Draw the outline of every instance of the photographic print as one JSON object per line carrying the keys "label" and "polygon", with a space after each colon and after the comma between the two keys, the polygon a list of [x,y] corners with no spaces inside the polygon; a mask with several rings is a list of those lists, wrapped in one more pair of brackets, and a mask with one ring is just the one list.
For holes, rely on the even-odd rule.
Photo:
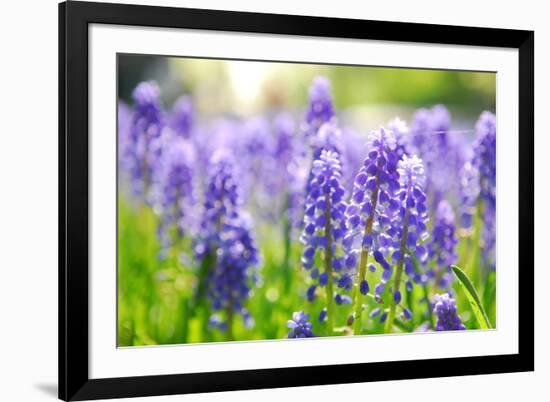
{"label": "photographic print", "polygon": [[119,347],[194,343],[354,336],[496,329],[496,73],[487,72],[212,59],[129,54],[117,54],[118,107],[117,238],[117,343]]}

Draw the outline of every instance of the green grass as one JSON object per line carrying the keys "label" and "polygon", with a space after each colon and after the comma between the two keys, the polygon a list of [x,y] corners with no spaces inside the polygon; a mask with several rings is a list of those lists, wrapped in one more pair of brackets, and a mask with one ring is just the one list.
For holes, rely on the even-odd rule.
{"label": "green grass", "polygon": [[[195,300],[194,296],[201,270],[193,258],[189,239],[182,240],[177,246],[186,258],[178,258],[179,253],[173,252],[164,262],[158,259],[159,246],[156,236],[158,218],[147,206],[131,207],[120,195],[118,210],[118,346],[192,343],[228,340],[222,331],[208,329],[207,321],[210,313],[207,300]],[[285,222],[274,224],[265,224],[255,228],[262,257],[259,269],[260,279],[257,285],[252,287],[252,292],[246,306],[255,320],[255,326],[250,329],[244,327],[241,317],[236,315],[233,326],[234,340],[260,340],[285,338],[288,332],[286,324],[294,311],[303,310],[311,315],[314,334],[323,335],[328,333],[327,325],[318,322],[317,317],[324,306],[324,293],[318,289],[318,298],[313,302],[307,302],[305,294],[311,282],[308,272],[301,268],[300,259],[302,251],[300,243],[295,239],[289,242],[285,235]],[[495,328],[496,304],[496,275],[481,266],[479,252],[472,242],[473,235],[462,237],[458,247],[459,254],[458,265],[463,261],[468,263],[465,272],[472,281],[487,313],[491,326]],[[422,325],[430,326],[434,324],[428,300],[442,290],[429,286],[414,286],[413,292],[406,292],[403,286],[403,304],[409,307],[413,314],[412,320],[406,321],[401,318],[401,309],[397,310],[394,332],[410,332]],[[460,315],[468,329],[478,329],[479,325],[463,290],[455,280],[454,290]],[[378,305],[373,297],[368,296],[364,298],[367,311],[363,313],[362,334],[379,334],[384,332],[384,324],[367,316],[375,307],[388,308],[387,304]],[[346,323],[354,305],[336,306],[335,335],[345,335],[350,333],[350,328]],[[374,273],[367,271],[367,278],[372,290],[379,279],[381,268]],[[390,295],[384,293],[383,299],[390,301]]]}

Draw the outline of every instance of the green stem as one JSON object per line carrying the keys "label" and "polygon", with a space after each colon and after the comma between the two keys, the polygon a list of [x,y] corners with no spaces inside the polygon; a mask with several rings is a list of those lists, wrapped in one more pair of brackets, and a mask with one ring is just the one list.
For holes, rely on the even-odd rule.
{"label": "green stem", "polygon": [[331,220],[331,203],[330,196],[328,193],[325,197],[326,202],[325,219],[326,217],[325,230],[325,234],[327,241],[325,253],[325,271],[327,275],[327,283],[325,287],[326,291],[327,319],[328,335],[332,335],[334,328],[334,302],[333,298],[334,296],[333,283],[332,260],[332,243]]}
{"label": "green stem", "polygon": [[227,339],[228,341],[232,341],[234,340],[233,331],[233,313],[232,298],[230,297],[228,301],[228,304],[226,308],[226,312],[227,318],[226,316],[227,322]]}
{"label": "green stem", "polygon": [[433,312],[431,307],[428,289],[426,284],[424,282],[423,286],[425,303],[427,304],[428,320],[429,320],[430,328],[433,329],[434,325]]}
{"label": "green stem", "polygon": [[482,221],[481,217],[483,208],[483,203],[481,199],[477,202],[476,210],[474,219],[473,246],[473,250],[468,266],[468,273],[471,277],[475,277],[476,283],[480,283],[479,277],[480,273],[479,266],[480,259],[481,241],[481,231]]}
{"label": "green stem", "polygon": [[211,340],[209,328],[210,311],[206,297],[207,293],[206,285],[207,283],[207,278],[210,268],[215,266],[216,262],[216,255],[209,250],[204,257],[199,270],[199,274],[198,283],[193,303],[193,311],[190,313],[194,315],[200,311],[202,316],[201,325],[201,330],[203,341],[207,342]]}
{"label": "green stem", "polygon": [[355,310],[354,319],[354,323],[353,334],[357,335],[361,334],[362,320],[361,321],[362,311],[362,295],[360,289],[360,285],[365,278],[366,272],[366,268],[368,260],[368,250],[363,249],[361,253],[359,271],[357,282],[357,286],[355,294],[355,303],[354,312]]}
{"label": "green stem", "polygon": [[[354,325],[353,332],[355,336],[361,334],[362,320],[362,295],[360,290],[360,286],[366,275],[366,269],[368,261],[369,251],[367,247],[362,247],[359,265],[359,270],[355,292],[354,321]],[[371,233],[373,222],[378,200],[379,186],[378,184],[379,180],[379,171],[376,176],[376,182],[375,189],[371,196],[372,211],[367,220],[365,227],[363,238]]]}
{"label": "green stem", "polygon": [[285,215],[283,226],[284,254],[283,259],[284,287],[285,294],[289,294],[290,287],[291,283],[290,261],[291,249],[291,226],[290,219],[288,215],[289,199],[287,195],[287,198],[284,209]]}
{"label": "green stem", "polygon": [[[399,290],[403,268],[404,259],[406,248],[408,234],[409,208],[405,212],[403,230],[403,234],[401,239],[400,248],[400,257],[398,263],[394,280],[393,289],[394,292]],[[387,319],[385,327],[385,333],[391,333],[393,327],[393,323],[395,318],[396,307],[397,305],[394,298],[393,293],[391,296],[391,301],[390,310]]]}

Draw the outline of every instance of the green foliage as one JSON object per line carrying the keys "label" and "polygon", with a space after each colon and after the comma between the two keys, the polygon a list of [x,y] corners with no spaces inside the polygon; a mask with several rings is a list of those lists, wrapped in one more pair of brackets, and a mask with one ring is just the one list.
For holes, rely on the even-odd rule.
{"label": "green foliage", "polygon": [[482,329],[487,329],[491,328],[491,325],[481,301],[474,286],[466,274],[457,266],[453,265],[452,268],[453,272],[456,276],[459,281],[466,296],[470,304],[472,310],[479,324]]}
{"label": "green foliage", "polygon": [[[228,340],[223,332],[207,328],[210,314],[208,299],[197,297],[199,279],[204,271],[193,259],[190,240],[180,243],[181,255],[171,254],[164,262],[158,259],[159,246],[156,236],[158,218],[150,208],[132,206],[120,196],[118,210],[118,346],[192,343]],[[303,310],[310,314],[314,333],[318,335],[328,335],[326,324],[319,323],[317,318],[324,306],[324,289],[317,289],[317,299],[310,303],[306,301],[305,293],[311,282],[308,272],[301,267],[300,260],[302,249],[296,234],[289,235],[284,223],[280,225],[266,224],[256,228],[263,261],[259,269],[260,279],[257,285],[252,286],[252,293],[246,305],[256,323],[251,330],[245,327],[239,316],[235,317],[233,330],[236,341],[286,338],[288,331],[286,324],[294,311]],[[461,318],[468,329],[493,327],[495,316],[495,295],[496,275],[477,264],[469,274],[471,278],[483,278],[477,285],[477,292],[471,282],[454,267],[454,272],[461,279],[454,282],[454,293]],[[402,288],[403,299],[402,304],[413,312],[411,320],[403,320],[402,311],[398,306],[393,332],[412,332],[420,327],[431,328],[434,323],[430,303],[434,294],[444,292],[431,284],[424,286],[416,286],[409,292]],[[384,334],[384,324],[379,322],[379,317],[371,318],[368,314],[377,307],[388,308],[388,304],[378,304],[373,296],[363,297],[362,334]],[[352,334],[352,326],[346,325],[354,306],[336,306],[334,337]],[[367,272],[366,276],[372,288],[380,281],[382,270],[379,266],[376,272]],[[387,288],[381,296],[388,302],[391,297]],[[459,252],[468,254],[468,248],[462,247]],[[468,260],[468,255],[461,255],[458,260]]]}

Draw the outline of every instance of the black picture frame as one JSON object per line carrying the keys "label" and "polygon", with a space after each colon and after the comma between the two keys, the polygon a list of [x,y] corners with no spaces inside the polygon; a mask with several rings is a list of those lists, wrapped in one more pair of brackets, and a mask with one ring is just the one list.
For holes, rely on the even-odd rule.
{"label": "black picture frame", "polygon": [[[81,400],[282,387],[513,372],[534,371],[534,32],[517,30],[390,22],[192,9],[70,1],[59,5],[59,398],[66,400]],[[207,30],[329,37],[513,48],[519,51],[519,259],[518,264],[519,286],[519,342],[517,354],[338,365],[132,377],[96,379],[89,379],[88,289],[89,283],[88,216],[88,26],[93,23],[153,27],[187,28]]]}

